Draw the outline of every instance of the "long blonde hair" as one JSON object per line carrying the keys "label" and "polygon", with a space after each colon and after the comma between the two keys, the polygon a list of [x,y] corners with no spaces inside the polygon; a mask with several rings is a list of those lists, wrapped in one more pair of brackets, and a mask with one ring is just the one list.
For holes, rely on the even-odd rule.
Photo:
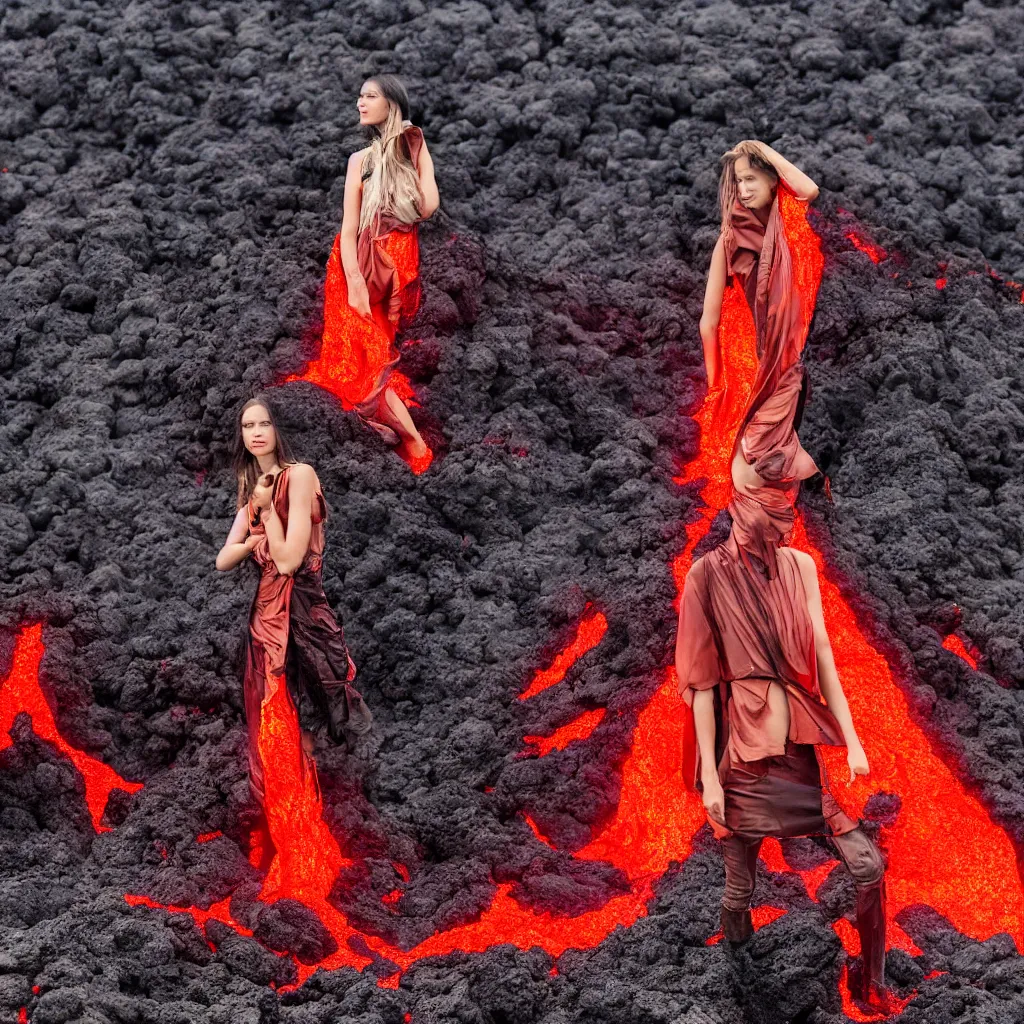
{"label": "long blonde hair", "polygon": [[738,199],[738,192],[735,176],[735,163],[742,156],[746,156],[752,167],[765,173],[777,181],[779,172],[762,156],[757,144],[745,139],[721,157],[721,173],[719,187],[719,197],[721,216],[721,235],[728,242],[732,229],[732,214]]}
{"label": "long blonde hair", "polygon": [[408,96],[400,81],[393,75],[381,75],[370,79],[379,88],[389,105],[388,117],[381,125],[373,126],[371,143],[363,164],[364,179],[359,224],[360,233],[372,225],[382,216],[391,216],[403,223],[413,223],[419,219],[422,200],[417,169],[413,165],[402,141],[408,110]]}

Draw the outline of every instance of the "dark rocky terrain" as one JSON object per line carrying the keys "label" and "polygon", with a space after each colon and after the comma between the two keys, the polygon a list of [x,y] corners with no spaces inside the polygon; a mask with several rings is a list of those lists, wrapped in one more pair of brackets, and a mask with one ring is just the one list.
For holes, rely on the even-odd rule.
{"label": "dark rocky terrain", "polygon": [[[64,738],[146,788],[107,807],[108,833],[93,833],[76,772],[19,719],[0,763],[0,1004],[5,1021],[27,1006],[31,1022],[393,1022],[690,1024],[838,1020],[839,941],[820,912],[797,904],[737,956],[703,942],[714,929],[722,865],[710,840],[661,882],[649,916],[590,950],[550,956],[509,946],[414,965],[396,992],[377,987],[372,972],[336,971],[280,996],[290,963],[213,923],[204,938],[189,918],[126,906],[124,892],[202,906],[257,883],[244,848],[255,815],[246,784],[237,658],[254,576],[212,571],[234,507],[228,457],[238,403],[316,351],[323,270],[337,225],[357,87],[375,69],[403,73],[437,165],[444,210],[422,231],[424,302],[405,358],[440,458],[419,478],[323,393],[299,384],[279,393],[296,448],[316,466],[331,506],[326,590],[344,622],[377,727],[367,749],[320,758],[331,824],[357,862],[334,895],[353,923],[406,947],[487,907],[500,877],[524,905],[560,913],[601,905],[623,889],[615,869],[577,862],[534,841],[519,812],[535,814],[562,850],[578,849],[612,813],[637,711],[657,686],[674,638],[670,565],[696,497],[671,481],[696,443],[689,410],[704,389],[697,322],[716,221],[717,156],[743,137],[765,138],[821,182],[816,218],[827,262],[808,354],[814,388],[801,437],[832,480],[835,508],[809,493],[808,520],[937,741],[1024,851],[1024,476],[1024,307],[1012,280],[1024,280],[1024,116],[1020,102],[1024,24],[1014,3],[855,0],[849,3],[422,3],[417,0],[227,2],[7,0],[0,11],[0,399],[0,671],[6,671],[19,623],[44,622],[43,681]],[[1024,1021],[1024,961],[1004,935],[979,943],[940,929],[931,961],[947,972],[904,1012],[906,1022]],[[607,612],[610,634],[557,691],[524,705],[514,697],[562,643],[590,600]],[[611,709],[592,740],[544,760],[516,759],[522,740],[604,705]],[[278,950],[316,941],[314,923],[283,911],[263,926]],[[938,644],[958,624],[983,657],[976,673]],[[397,915],[380,903],[394,884],[393,860],[413,872]],[[877,266],[846,237],[856,230],[889,254]],[[915,964],[895,954],[896,980],[916,984]]]}

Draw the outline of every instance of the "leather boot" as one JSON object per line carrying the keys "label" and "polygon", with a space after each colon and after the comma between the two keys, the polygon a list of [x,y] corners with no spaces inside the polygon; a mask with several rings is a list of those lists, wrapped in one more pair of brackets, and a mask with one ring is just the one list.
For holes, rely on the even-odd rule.
{"label": "leather boot", "polygon": [[721,925],[723,936],[730,944],[737,945],[746,942],[753,934],[753,929],[751,913],[749,909],[742,911],[734,911],[722,907],[721,916]]}
{"label": "leather boot", "polygon": [[876,884],[857,889],[856,925],[861,941],[861,968],[857,975],[859,992],[851,992],[855,996],[869,1002],[872,986],[883,992],[885,988],[885,964],[886,936],[884,879],[880,879]]}

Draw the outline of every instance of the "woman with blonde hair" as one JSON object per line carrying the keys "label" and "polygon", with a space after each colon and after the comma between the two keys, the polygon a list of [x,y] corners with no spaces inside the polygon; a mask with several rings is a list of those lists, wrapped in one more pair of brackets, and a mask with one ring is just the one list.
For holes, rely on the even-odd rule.
{"label": "woman with blonde hair", "polygon": [[350,156],[346,175],[342,226],[328,262],[325,290],[324,329],[320,355],[303,373],[288,380],[310,380],[333,393],[347,409],[352,409],[389,444],[398,445],[414,469],[430,457],[429,450],[411,418],[405,400],[411,396],[407,383],[393,374],[399,358],[395,345],[396,334],[415,312],[419,304],[417,224],[433,215],[440,204],[433,163],[420,129],[409,122],[409,96],[398,77],[382,73],[364,81],[358,99],[359,121],[369,135],[369,145]]}

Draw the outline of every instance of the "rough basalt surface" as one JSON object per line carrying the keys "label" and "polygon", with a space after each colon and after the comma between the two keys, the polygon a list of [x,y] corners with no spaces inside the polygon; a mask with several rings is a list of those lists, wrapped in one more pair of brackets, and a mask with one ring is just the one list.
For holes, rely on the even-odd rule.
{"label": "rough basalt surface", "polygon": [[[274,949],[314,963],[334,941],[298,903],[260,909],[244,843],[257,813],[247,792],[237,659],[254,577],[212,571],[234,507],[228,458],[238,403],[316,351],[324,266],[338,222],[356,89],[375,68],[403,73],[437,165],[444,210],[422,233],[424,301],[405,359],[440,458],[419,478],[323,393],[301,384],[280,393],[296,448],[316,466],[332,509],[325,586],[343,621],[377,725],[364,750],[324,752],[319,767],[331,824],[355,862],[333,893],[353,924],[406,946],[477,915],[504,881],[523,905],[562,914],[603,905],[627,885],[619,870],[547,848],[521,818],[527,811],[561,852],[581,848],[613,812],[638,710],[658,685],[673,642],[671,563],[696,497],[671,481],[697,440],[686,414],[703,390],[697,322],[715,224],[717,155],[743,137],[766,138],[818,179],[826,268],[808,354],[814,388],[801,436],[831,479],[835,507],[809,493],[809,522],[934,739],[1024,850],[1024,477],[1024,307],[1012,280],[1024,280],[1024,115],[1020,101],[1024,24],[1015,5],[904,0],[831,3],[422,3],[417,0],[225,2],[7,0],[0,12],[0,396],[0,670],[6,671],[19,622],[45,623],[44,683],[64,737],[146,788],[107,807],[108,832],[94,835],[77,773],[19,718],[0,765],[0,1012],[12,1021],[24,1005],[33,1023],[422,1021],[521,1024],[836,1021],[841,947],[824,914],[794,891],[792,909],[737,954],[703,943],[716,928],[722,864],[710,839],[660,882],[648,916],[593,949],[551,957],[507,946],[415,964],[395,992],[350,969],[316,976],[296,993],[276,994],[295,971]],[[1024,962],[1004,935],[974,943],[919,910],[932,964],[945,972],[904,1012],[907,1023],[1023,1018]],[[609,636],[559,687],[526,704],[514,698],[565,640],[590,600],[607,612]],[[178,906],[234,897],[258,938],[124,903],[126,891]],[[543,759],[519,757],[523,734],[544,734],[594,707],[610,708],[592,740]],[[957,624],[983,655],[978,673],[939,646]],[[922,968],[900,952],[889,959],[893,980],[915,987]],[[393,861],[411,870],[396,913],[380,901],[398,883]],[[877,266],[846,237],[856,231],[889,255]]]}

